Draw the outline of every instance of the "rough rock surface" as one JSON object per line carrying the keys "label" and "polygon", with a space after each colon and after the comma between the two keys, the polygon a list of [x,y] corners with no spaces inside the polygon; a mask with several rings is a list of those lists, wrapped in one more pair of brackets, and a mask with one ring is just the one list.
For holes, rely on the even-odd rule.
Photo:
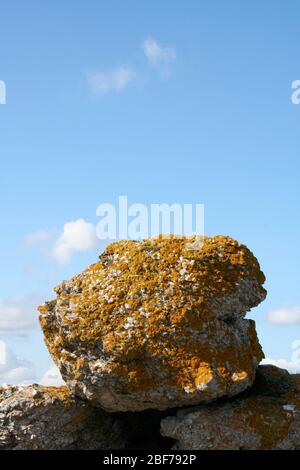
{"label": "rough rock surface", "polygon": [[252,388],[242,394],[226,402],[222,400],[211,404],[178,411],[176,416],[171,416],[162,420],[161,427],[162,436],[167,436],[177,440],[174,449],[195,450],[236,450],[240,449],[253,450],[287,450],[300,449],[300,375],[289,375],[287,371],[268,365],[258,367],[257,377]]}
{"label": "rough rock surface", "polygon": [[232,396],[242,391],[253,383],[256,368],[263,356],[256,334],[254,322],[243,318],[247,312],[265,298],[266,292],[262,285],[265,279],[257,260],[246,247],[227,237],[219,236],[205,239],[201,249],[193,249],[198,238],[164,236],[139,242],[135,241],[122,241],[111,244],[100,257],[99,261],[68,281],[64,282],[55,289],[57,298],[40,306],[40,319],[47,345],[67,384],[74,393],[109,411],[138,411],[150,408],[163,410],[167,408],[208,402],[222,396]]}
{"label": "rough rock surface", "polygon": [[88,404],[71,396],[66,387],[45,387],[37,385],[31,386],[13,386],[0,388],[0,450],[10,449],[17,450],[34,450],[71,449],[122,449],[125,445],[121,422],[99,409],[94,409]]}

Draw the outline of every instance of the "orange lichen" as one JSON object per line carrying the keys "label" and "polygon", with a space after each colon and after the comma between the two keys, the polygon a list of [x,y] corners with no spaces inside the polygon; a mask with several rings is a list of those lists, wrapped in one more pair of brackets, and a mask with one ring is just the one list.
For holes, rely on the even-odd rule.
{"label": "orange lichen", "polygon": [[176,439],[176,449],[195,450],[235,450],[239,449],[250,450],[277,450],[298,449],[300,445],[299,423],[300,409],[300,375],[289,375],[287,371],[268,365],[258,367],[255,383],[245,392],[230,400],[218,400],[206,406],[200,406],[179,411],[176,416],[167,417],[161,421],[161,435]]}
{"label": "orange lichen", "polygon": [[[189,385],[190,393],[195,392],[202,382],[210,381],[212,363],[225,389],[232,380],[232,372],[225,364],[234,364],[235,380],[254,377],[253,356],[259,361],[263,356],[257,340],[254,324],[250,321],[248,331],[250,340],[241,347],[225,317],[217,318],[216,311],[221,306],[224,298],[236,295],[239,283],[250,279],[253,292],[250,308],[258,303],[266,296],[262,285],[265,279],[253,254],[243,245],[227,237],[205,238],[202,250],[188,250],[186,237],[169,237],[151,238],[143,242],[127,241],[112,243],[100,257],[99,261],[56,289],[57,295],[56,304],[47,303],[39,308],[41,325],[45,335],[47,346],[58,364],[63,360],[72,364],[74,374],[78,377],[89,365],[85,360],[77,361],[69,344],[77,344],[79,348],[90,349],[96,357],[98,348],[110,357],[109,374],[121,378],[119,385],[122,392],[127,393],[132,391],[151,388],[158,380],[180,388]],[[151,357],[151,367],[147,366]],[[59,314],[59,323],[55,316]]]}

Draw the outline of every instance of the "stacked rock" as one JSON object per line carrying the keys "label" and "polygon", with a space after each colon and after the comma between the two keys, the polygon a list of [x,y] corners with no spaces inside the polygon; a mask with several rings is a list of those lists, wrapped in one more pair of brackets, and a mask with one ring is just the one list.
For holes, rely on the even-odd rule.
{"label": "stacked rock", "polygon": [[121,448],[125,447],[122,423],[112,415],[109,415],[100,409],[93,409],[88,403],[77,399],[71,395],[67,387],[47,387],[36,385],[29,386],[12,386],[0,388],[0,449],[29,450],[81,449],[104,449],[112,447]]}
{"label": "stacked rock", "polygon": [[[273,368],[257,368],[264,355],[257,338],[254,321],[244,318],[247,312],[265,299],[266,292],[263,286],[265,279],[257,260],[247,247],[227,237],[205,237],[199,245],[197,237],[162,236],[142,241],[121,241],[109,245],[97,262],[78,275],[55,288],[56,298],[40,306],[40,320],[47,346],[67,385],[69,392],[64,390],[72,404],[68,412],[85,416],[83,420],[75,419],[77,426],[68,442],[60,447],[84,448],[85,444],[76,438],[77,429],[84,427],[90,432],[90,406],[96,407],[100,413],[96,420],[99,428],[90,444],[94,448],[104,448],[106,444],[102,430],[112,426],[112,435],[106,448],[121,448],[127,445],[125,437],[134,422],[139,433],[139,416],[153,421],[153,433],[158,433],[157,420],[162,417],[161,434],[177,441],[174,448],[182,449],[253,448],[294,448],[300,445],[299,423],[295,416],[298,412],[299,380]],[[38,420],[40,407],[49,408],[51,421],[53,405],[49,405],[48,395],[55,396],[55,391],[37,390],[44,397],[33,409]],[[8,398],[0,398],[0,409],[12,410],[14,395],[16,400],[26,392],[10,391]],[[9,420],[12,438],[23,441],[10,416]],[[274,418],[281,431],[269,439],[266,433],[272,433]],[[0,421],[0,438],[6,447],[15,448],[7,436],[2,438]],[[193,407],[176,413],[175,407]],[[50,440],[46,445],[52,448],[59,443]],[[33,439],[35,448],[39,448],[38,440]],[[257,380],[250,390],[258,369]],[[64,400],[58,399],[59,407]],[[65,421],[70,422],[70,413]]]}
{"label": "stacked rock", "polygon": [[99,261],[80,274],[56,287],[57,299],[40,306],[40,319],[47,345],[69,388],[77,395],[108,411],[140,411],[149,408],[162,409],[208,402],[222,396],[232,396],[242,391],[253,383],[256,368],[263,356],[256,334],[254,321],[244,319],[245,314],[264,299],[266,293],[263,287],[264,277],[255,258],[247,248],[226,237],[206,238],[201,250],[191,249],[193,240],[188,238],[160,237],[142,242],[126,241],[111,244],[100,257]]}
{"label": "stacked rock", "polygon": [[171,437],[177,441],[173,449],[197,450],[300,450],[300,375],[291,375],[285,370],[270,365],[258,366],[255,382],[252,387],[232,400],[220,403],[216,402],[208,405],[195,407],[178,411],[176,415],[164,418],[161,423],[161,432],[163,436]]}

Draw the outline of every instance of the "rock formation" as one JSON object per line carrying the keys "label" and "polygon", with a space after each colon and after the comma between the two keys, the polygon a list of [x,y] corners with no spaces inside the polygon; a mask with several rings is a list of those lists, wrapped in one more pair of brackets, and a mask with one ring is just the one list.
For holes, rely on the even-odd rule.
{"label": "rock formation", "polygon": [[271,366],[259,366],[255,383],[251,388],[239,396],[226,401],[221,400],[211,404],[178,411],[176,416],[171,416],[162,420],[161,427],[161,434],[177,440],[174,449],[195,450],[214,450],[243,449],[256,450],[260,449],[267,450],[285,450],[300,449],[300,375],[289,375],[287,371]]}
{"label": "rock formation", "polygon": [[247,312],[262,301],[266,294],[263,284],[265,279],[257,260],[246,247],[227,237],[204,238],[202,247],[197,246],[198,237],[168,237],[151,238],[142,242],[124,241],[111,244],[100,257],[98,262],[56,288],[56,299],[40,306],[40,320],[48,347],[68,387],[8,386],[0,389],[0,449],[122,449],[177,450],[274,449],[300,449],[300,375],[289,375],[287,371],[271,366],[258,366],[263,354],[256,335],[254,321],[244,319]]}
{"label": "rock formation", "polygon": [[205,238],[201,249],[192,249],[195,239],[169,236],[148,239],[143,242],[123,241],[111,244],[100,257],[99,261],[68,281],[64,282],[56,288],[56,299],[40,307],[40,320],[48,348],[61,372],[62,376],[73,393],[110,412],[123,411],[139,411],[151,408],[162,410],[172,407],[185,406],[211,401],[223,396],[233,396],[249,387],[253,383],[256,368],[263,356],[256,334],[254,321],[244,319],[245,314],[265,298],[266,293],[262,285],[265,279],[257,260],[246,247],[227,237]]}
{"label": "rock formation", "polygon": [[122,449],[125,445],[125,441],[121,422],[113,416],[106,413],[99,409],[94,409],[87,403],[72,397],[66,387],[45,387],[37,385],[30,386],[15,386],[0,388],[0,450],[12,449],[19,450],[80,449]]}

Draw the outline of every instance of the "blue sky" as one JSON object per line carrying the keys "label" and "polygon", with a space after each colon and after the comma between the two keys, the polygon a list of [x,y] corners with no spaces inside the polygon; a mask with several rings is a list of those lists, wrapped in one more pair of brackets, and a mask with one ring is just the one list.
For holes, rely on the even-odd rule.
{"label": "blue sky", "polygon": [[[300,78],[299,43],[299,2],[265,1],[178,1],[150,2],[138,0],[83,1],[55,0],[48,2],[11,0],[0,5],[0,79],[6,82],[7,104],[0,106],[0,146],[1,168],[0,200],[2,224],[1,239],[0,338],[15,356],[30,362],[38,380],[51,364],[35,319],[35,299],[51,298],[53,286],[93,262],[104,244],[87,244],[90,249],[73,252],[68,263],[61,265],[51,255],[51,243],[59,238],[65,223],[83,219],[86,223],[97,224],[96,209],[101,202],[117,203],[118,195],[127,195],[130,203],[204,203],[206,235],[227,234],[248,245],[258,258],[267,277],[268,299],[252,312],[266,356],[291,361],[292,342],[300,338],[299,256],[299,140],[300,106],[291,103],[292,82]],[[155,49],[147,50],[145,41],[152,41]],[[23,322],[21,315],[27,315],[30,320]]]}

